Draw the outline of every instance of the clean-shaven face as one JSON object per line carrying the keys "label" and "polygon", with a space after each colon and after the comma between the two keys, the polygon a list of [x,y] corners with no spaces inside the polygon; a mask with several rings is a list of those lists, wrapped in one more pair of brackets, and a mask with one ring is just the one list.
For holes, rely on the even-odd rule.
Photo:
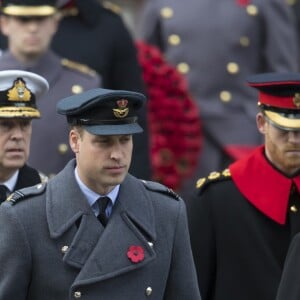
{"label": "clean-shaven face", "polygon": [[85,130],[72,129],[70,132],[70,144],[72,149],[76,156],[78,172],[80,179],[90,188],[100,194],[107,194],[115,186],[123,182],[130,166],[132,156],[133,144],[132,135],[95,135],[91,134]]}
{"label": "clean-shaven face", "polygon": [[37,58],[41,56],[48,49],[51,42],[52,38],[56,31],[57,27],[57,19],[55,16],[41,17],[32,17],[28,18],[8,16],[2,15],[0,21],[1,19],[1,29],[4,35],[6,35],[8,39],[9,48],[10,50],[16,58],[23,62],[26,62]]}
{"label": "clean-shaven face", "polygon": [[23,166],[26,162],[29,156],[30,143],[32,130],[31,119],[11,118],[0,118],[0,178],[2,182],[5,178],[8,179],[12,173]]}

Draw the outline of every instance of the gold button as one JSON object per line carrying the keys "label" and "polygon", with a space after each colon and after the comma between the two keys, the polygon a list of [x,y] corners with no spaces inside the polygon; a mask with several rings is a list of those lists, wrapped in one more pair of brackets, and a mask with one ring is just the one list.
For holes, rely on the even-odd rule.
{"label": "gold button", "polygon": [[241,37],[240,38],[240,45],[244,47],[248,47],[250,45],[250,41],[248,37],[247,36],[243,36]]}
{"label": "gold button", "polygon": [[77,299],[81,298],[81,296],[82,296],[80,291],[76,291],[75,293],[74,291],[74,297]]}
{"label": "gold button", "polygon": [[174,45],[172,46],[176,46],[180,44],[181,43],[181,39],[179,35],[173,34],[169,36],[168,40],[169,44]]}
{"label": "gold button", "polygon": [[68,145],[64,143],[62,143],[58,145],[58,152],[61,154],[65,154],[68,150]]}
{"label": "gold button", "polygon": [[181,64],[180,62],[177,66],[177,70],[182,74],[187,74],[189,72],[190,68],[188,64],[183,62]]}
{"label": "gold button", "polygon": [[62,253],[66,253],[67,252],[69,247],[66,245],[62,247],[61,250]]}
{"label": "gold button", "polygon": [[72,93],[75,94],[79,94],[83,92],[83,87],[79,85],[73,85],[71,89]]}
{"label": "gold button", "polygon": [[227,64],[227,71],[231,74],[237,74],[239,71],[239,66],[238,64],[234,62],[231,62]]}
{"label": "gold button", "polygon": [[224,91],[226,90],[220,92],[220,100],[225,103],[227,103],[231,101],[232,99],[232,94],[228,91]]}
{"label": "gold button", "polygon": [[168,19],[173,17],[174,12],[173,12],[172,8],[168,7],[165,7],[161,9],[160,14],[163,18]]}
{"label": "gold button", "polygon": [[296,205],[292,205],[290,208],[291,212],[295,212],[294,213],[298,212],[298,207],[297,209]]}
{"label": "gold button", "polygon": [[150,296],[152,293],[152,288],[151,287],[147,287],[146,290],[146,296]]}
{"label": "gold button", "polygon": [[246,9],[247,13],[251,16],[256,16],[258,14],[258,10],[257,6],[253,5],[248,5]]}

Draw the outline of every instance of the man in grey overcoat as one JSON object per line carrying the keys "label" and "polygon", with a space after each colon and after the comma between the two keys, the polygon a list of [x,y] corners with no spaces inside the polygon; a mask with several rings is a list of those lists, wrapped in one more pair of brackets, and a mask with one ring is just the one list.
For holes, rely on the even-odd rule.
{"label": "man in grey overcoat", "polygon": [[75,155],[75,159],[71,160],[61,172],[46,183],[15,192],[10,199],[0,206],[0,300],[36,300],[97,299],[118,300],[122,299],[135,300],[147,299],[186,300],[194,300],[201,299],[197,283],[196,274],[190,244],[185,205],[182,199],[168,188],[158,183],[139,180],[128,173],[133,148],[132,135],[143,131],[137,121],[137,112],[145,102],[144,95],[134,92],[102,89],[98,88],[62,99],[57,105],[58,113],[66,115],[70,127],[69,140],[70,146]]}

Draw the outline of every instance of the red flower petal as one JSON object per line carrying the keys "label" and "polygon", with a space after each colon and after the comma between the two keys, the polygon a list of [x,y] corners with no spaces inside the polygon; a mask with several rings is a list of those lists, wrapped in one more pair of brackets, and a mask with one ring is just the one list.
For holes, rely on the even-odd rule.
{"label": "red flower petal", "polygon": [[137,263],[144,260],[144,250],[141,246],[137,246],[131,245],[133,246],[130,246],[127,252],[127,256],[133,263]]}
{"label": "red flower petal", "polygon": [[[153,174],[153,179],[157,180],[175,190],[179,189],[185,179],[192,176],[195,170],[200,152],[202,148],[202,128],[199,116],[199,108],[190,94],[187,82],[182,74],[179,73],[175,67],[167,62],[159,48],[145,43],[139,40],[136,44],[138,52],[138,56],[139,62],[143,71],[143,77],[146,85],[149,98],[148,105],[148,110],[149,130],[151,150],[151,159]],[[247,0],[237,0],[245,3]]]}

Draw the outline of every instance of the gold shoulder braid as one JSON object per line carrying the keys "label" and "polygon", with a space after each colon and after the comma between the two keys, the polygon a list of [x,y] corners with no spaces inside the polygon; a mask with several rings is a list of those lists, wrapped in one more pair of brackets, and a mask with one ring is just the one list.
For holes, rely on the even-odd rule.
{"label": "gold shoulder braid", "polygon": [[203,177],[197,180],[196,184],[196,188],[199,189],[208,184],[212,182],[222,181],[222,180],[230,178],[231,176],[230,170],[227,168],[221,172],[217,172],[215,171],[210,173],[207,177]]}
{"label": "gold shoulder braid", "polygon": [[29,197],[32,197],[37,196],[45,192],[46,190],[47,183],[39,183],[39,184],[32,186],[28,187],[15,191],[7,198],[6,203],[8,203],[12,206],[16,205],[16,204],[25,199]]}
{"label": "gold shoulder braid", "polygon": [[121,7],[118,5],[109,1],[103,1],[102,4],[103,7],[115,13],[116,14],[120,15],[122,11]]}
{"label": "gold shoulder braid", "polygon": [[75,70],[80,72],[91,76],[95,76],[97,74],[95,70],[94,70],[88,66],[84,64],[79,63],[65,58],[64,58],[62,59],[61,60],[61,65],[67,68]]}

